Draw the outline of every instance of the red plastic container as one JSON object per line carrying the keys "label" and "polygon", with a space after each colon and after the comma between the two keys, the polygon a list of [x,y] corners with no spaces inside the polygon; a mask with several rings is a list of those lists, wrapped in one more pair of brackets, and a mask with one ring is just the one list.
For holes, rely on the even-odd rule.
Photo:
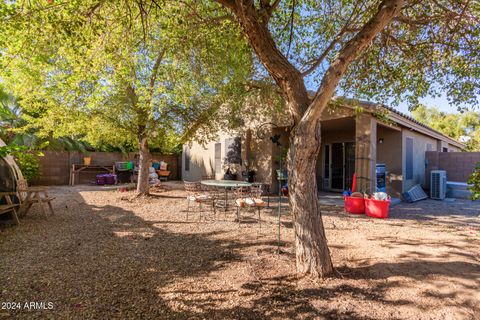
{"label": "red plastic container", "polygon": [[360,197],[356,197],[344,196],[344,208],[346,212],[353,214],[364,214],[365,212],[365,199]]}
{"label": "red plastic container", "polygon": [[388,218],[389,208],[390,203],[391,201],[390,199],[386,200],[378,200],[365,198],[364,200],[365,206],[365,211],[366,215],[371,217],[378,218]]}

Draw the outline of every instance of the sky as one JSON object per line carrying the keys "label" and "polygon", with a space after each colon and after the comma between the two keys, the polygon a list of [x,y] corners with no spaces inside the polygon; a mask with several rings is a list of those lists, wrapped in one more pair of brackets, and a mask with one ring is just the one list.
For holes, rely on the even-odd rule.
{"label": "sky", "polygon": [[[420,99],[420,103],[428,107],[437,107],[441,111],[451,113],[459,113],[456,105],[450,105],[446,95],[443,95],[439,97],[428,97]],[[400,111],[405,113],[410,114],[407,103],[402,103],[396,108]],[[465,105],[466,109],[472,109],[472,105]],[[477,100],[480,101],[480,96],[477,94]]]}
{"label": "sky", "polygon": [[[420,103],[428,107],[436,107],[442,111],[450,113],[457,113],[457,109],[456,106],[451,106],[448,101],[446,96],[442,95],[441,97],[428,97],[421,99],[420,98]],[[404,113],[410,114],[407,103],[402,103],[396,108],[400,111]]]}

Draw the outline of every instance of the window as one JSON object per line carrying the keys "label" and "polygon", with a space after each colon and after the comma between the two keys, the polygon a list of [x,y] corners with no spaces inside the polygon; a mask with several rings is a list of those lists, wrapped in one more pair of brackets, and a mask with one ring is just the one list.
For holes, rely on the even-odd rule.
{"label": "window", "polygon": [[413,179],[413,138],[407,137],[406,140],[406,155],[405,174],[405,179],[408,180]]}
{"label": "window", "polygon": [[221,143],[215,143],[215,158],[214,156],[215,162],[215,174],[217,174],[221,173]]}
{"label": "window", "polygon": [[190,169],[190,149],[187,145],[184,150],[184,163],[185,171],[189,171]]}
{"label": "window", "polygon": [[232,164],[242,164],[241,155],[241,138],[239,137],[235,137],[237,138],[233,138],[225,139],[225,163]]}
{"label": "window", "polygon": [[442,148],[442,152],[448,152],[448,148],[444,147]]}

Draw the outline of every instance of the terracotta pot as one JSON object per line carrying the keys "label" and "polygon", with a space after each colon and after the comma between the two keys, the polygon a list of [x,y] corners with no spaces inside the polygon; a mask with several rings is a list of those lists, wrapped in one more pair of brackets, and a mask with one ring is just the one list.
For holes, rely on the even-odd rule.
{"label": "terracotta pot", "polygon": [[90,165],[91,163],[91,157],[84,157],[83,160],[84,165]]}

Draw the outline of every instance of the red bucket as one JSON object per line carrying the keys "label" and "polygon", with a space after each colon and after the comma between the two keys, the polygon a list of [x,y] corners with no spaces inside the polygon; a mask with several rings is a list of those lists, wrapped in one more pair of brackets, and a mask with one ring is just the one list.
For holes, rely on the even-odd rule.
{"label": "red bucket", "polygon": [[365,199],[362,197],[356,197],[344,196],[344,208],[346,212],[353,214],[364,214],[365,212]]}
{"label": "red bucket", "polygon": [[384,200],[378,200],[365,198],[364,200],[365,206],[365,212],[368,216],[376,218],[388,218],[389,208],[389,206],[391,201],[390,199]]}

